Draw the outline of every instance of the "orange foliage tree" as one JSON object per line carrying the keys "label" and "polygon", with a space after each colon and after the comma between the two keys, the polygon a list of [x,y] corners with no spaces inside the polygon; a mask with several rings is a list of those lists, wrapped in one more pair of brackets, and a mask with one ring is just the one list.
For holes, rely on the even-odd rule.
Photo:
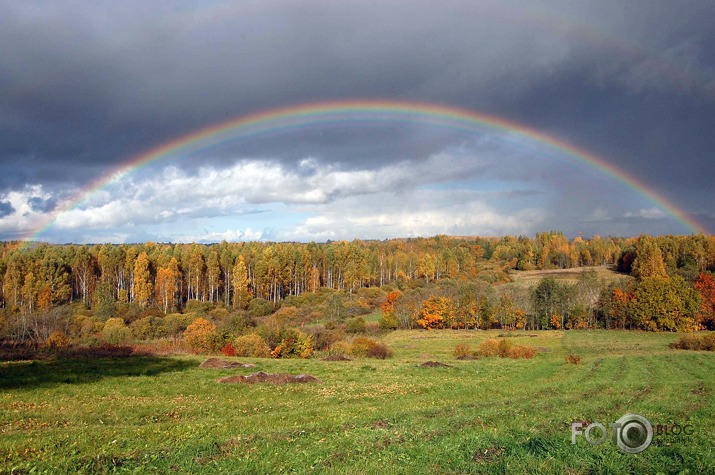
{"label": "orange foliage tree", "polygon": [[422,302],[420,317],[416,322],[423,328],[429,329],[432,328],[442,328],[446,325],[449,325],[453,319],[453,309],[452,302],[448,299],[444,297],[438,297],[434,296]]}
{"label": "orange foliage tree", "polygon": [[709,274],[701,273],[694,283],[695,289],[700,293],[701,299],[701,305],[699,315],[699,323],[706,326],[711,330],[715,328],[715,278]]}
{"label": "orange foliage tree", "polygon": [[381,327],[388,329],[397,329],[398,323],[395,313],[394,305],[397,300],[401,294],[399,291],[392,291],[387,294],[385,300],[381,305],[382,313],[382,317],[380,323]]}

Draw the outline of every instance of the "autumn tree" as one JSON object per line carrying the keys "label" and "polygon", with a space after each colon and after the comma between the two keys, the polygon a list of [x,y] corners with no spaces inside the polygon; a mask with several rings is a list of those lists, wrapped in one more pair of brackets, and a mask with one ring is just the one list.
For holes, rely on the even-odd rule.
{"label": "autumn tree", "polygon": [[694,284],[694,288],[699,292],[701,299],[701,305],[699,315],[698,322],[711,330],[715,329],[715,279],[711,274],[701,273]]}
{"label": "autumn tree", "polygon": [[649,236],[645,235],[639,238],[635,247],[635,256],[632,267],[632,275],[640,280],[651,277],[667,277],[667,273],[665,267],[662,253],[655,239]]}
{"label": "autumn tree", "polygon": [[[177,290],[176,285],[176,273],[168,266],[166,267],[160,267],[157,271],[156,277],[155,294],[156,302],[160,304],[165,314],[172,305],[174,295]],[[171,258],[174,262],[175,258]]]}
{"label": "autumn tree", "polygon": [[249,287],[249,282],[245,260],[242,254],[236,261],[232,271],[233,303],[235,308],[245,309],[252,297],[252,293]]}
{"label": "autumn tree", "polygon": [[441,328],[453,321],[453,312],[452,303],[448,298],[433,296],[423,302],[420,311],[420,317],[417,321],[418,325],[425,329],[436,328]]}
{"label": "autumn tree", "polygon": [[691,331],[695,329],[697,313],[700,309],[700,295],[679,276],[675,276],[671,278],[659,277],[647,277],[640,282],[635,292],[630,308],[636,322],[644,329],[662,331]]}
{"label": "autumn tree", "polygon": [[144,309],[149,303],[152,296],[152,286],[150,269],[148,256],[146,252],[142,252],[137,258],[134,265],[133,274],[133,279],[134,283],[133,288],[134,302]]}
{"label": "autumn tree", "polygon": [[382,314],[380,325],[382,328],[391,329],[396,329],[398,326],[398,322],[395,313],[394,305],[401,294],[399,291],[392,291],[387,294],[385,299],[381,306]]}

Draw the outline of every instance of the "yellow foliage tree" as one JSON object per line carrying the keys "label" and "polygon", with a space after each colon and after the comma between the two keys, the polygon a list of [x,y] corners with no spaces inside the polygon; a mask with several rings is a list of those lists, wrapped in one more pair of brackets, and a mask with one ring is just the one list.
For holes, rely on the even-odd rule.
{"label": "yellow foliage tree", "polygon": [[149,260],[146,252],[142,252],[137,258],[134,267],[134,284],[133,288],[134,300],[140,307],[145,307],[149,304],[152,294],[153,287],[151,281],[151,277],[149,267]]}
{"label": "yellow foliage tree", "polygon": [[249,287],[249,280],[245,260],[243,256],[241,255],[234,265],[232,278],[232,282],[234,290],[234,300],[233,298],[234,307],[244,309],[247,307],[252,297],[252,293]]}

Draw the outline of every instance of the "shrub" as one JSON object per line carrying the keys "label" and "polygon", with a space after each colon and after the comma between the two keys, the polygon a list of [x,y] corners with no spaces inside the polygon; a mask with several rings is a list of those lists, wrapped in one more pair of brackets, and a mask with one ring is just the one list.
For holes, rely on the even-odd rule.
{"label": "shrub", "polygon": [[[481,342],[476,352],[477,356],[486,356],[484,357],[497,356],[499,353],[499,341],[495,339],[488,339]],[[504,341],[509,341],[507,340],[501,340]]]}
{"label": "shrub", "polygon": [[102,332],[102,336],[106,342],[111,345],[120,345],[129,341],[132,336],[131,330],[126,325],[122,318],[109,318],[105,323]]}
{"label": "shrub", "polygon": [[167,333],[163,326],[163,317],[148,316],[147,317],[141,318],[131,323],[130,326],[132,332],[135,338],[142,340],[147,340],[163,336]]}
{"label": "shrub", "polygon": [[186,303],[185,309],[187,313],[193,313],[202,316],[204,316],[210,312],[212,308],[212,303],[199,301],[200,300],[190,299]]}
{"label": "shrub", "polygon": [[265,316],[269,315],[273,312],[274,308],[272,303],[264,299],[260,298],[256,298],[251,300],[248,306],[248,311],[253,315],[257,317]]}
{"label": "shrub", "polygon": [[473,358],[473,354],[470,345],[464,343],[460,343],[455,346],[454,351],[454,355],[456,359],[462,360],[469,359]]}
{"label": "shrub", "polygon": [[264,320],[263,324],[258,327],[256,331],[265,341],[270,348],[274,348],[279,345],[281,341],[286,335],[287,330],[285,326],[280,325],[274,318],[270,317]]}
{"label": "shrub", "polygon": [[80,315],[73,318],[70,328],[70,333],[73,337],[82,339],[91,337],[103,331],[104,326],[104,322],[95,317],[91,317]]}
{"label": "shrub", "polygon": [[570,353],[566,355],[565,359],[565,363],[568,364],[572,364],[577,365],[581,363],[581,358],[580,356],[575,354]]}
{"label": "shrub", "polygon": [[175,313],[166,315],[162,320],[161,329],[162,334],[170,336],[176,336],[187,329],[188,326],[195,320],[196,316],[193,314],[182,314]]}
{"label": "shrub", "polygon": [[222,354],[226,356],[236,356],[236,351],[234,347],[231,343],[225,343],[221,350]]}
{"label": "shrub", "polygon": [[398,328],[398,321],[396,316],[392,313],[385,314],[383,313],[379,323],[381,328],[387,330],[394,330]]}
{"label": "shrub", "polygon": [[271,352],[271,356],[278,358],[309,358],[313,352],[314,348],[312,337],[304,333],[294,329],[289,329],[284,337],[275,349]]}
{"label": "shrub", "polygon": [[367,356],[371,358],[384,359],[388,358],[392,356],[392,351],[388,346],[380,342],[376,342],[378,343],[369,347]]}
{"label": "shrub", "polygon": [[715,351],[715,334],[711,333],[704,335],[684,335],[677,341],[670,344],[670,347],[675,349],[692,350]]}
{"label": "shrub", "polygon": [[70,345],[70,340],[63,332],[59,331],[55,331],[45,340],[45,345],[48,349],[55,350],[61,350],[66,348]]}
{"label": "shrub", "polygon": [[350,319],[346,322],[345,331],[348,333],[364,333],[366,330],[366,323],[363,317],[358,317]]}
{"label": "shrub", "polygon": [[255,323],[246,315],[242,313],[237,313],[239,314],[234,314],[224,320],[222,325],[220,325],[221,329],[229,333],[234,334],[240,334],[245,332],[248,327],[255,326]]}
{"label": "shrub", "polygon": [[210,352],[215,350],[219,343],[220,339],[216,329],[216,326],[204,318],[199,317],[192,322],[187,328],[184,333],[184,339],[192,350],[198,352]]}
{"label": "shrub", "polygon": [[391,350],[383,343],[368,337],[357,337],[351,342],[350,351],[353,356],[360,357],[367,357],[383,359],[390,357],[392,354]]}
{"label": "shrub", "polygon": [[515,359],[521,358],[530,359],[534,357],[536,353],[536,348],[531,346],[523,345],[518,345],[511,348],[507,356],[510,358]]}
{"label": "shrub", "polygon": [[497,356],[505,358],[533,358],[536,353],[536,348],[525,345],[515,345],[508,339],[503,339],[499,340],[495,339],[488,339],[483,341],[482,341],[476,353],[479,356]]}
{"label": "shrub", "polygon": [[321,326],[309,328],[308,330],[312,336],[315,344],[315,349],[321,351],[329,349],[333,344],[345,338],[345,333],[339,329],[328,329]]}
{"label": "shrub", "polygon": [[235,339],[234,344],[235,356],[248,357],[256,357],[265,358],[270,357],[271,350],[262,337],[254,332],[249,334],[240,336]]}
{"label": "shrub", "polygon": [[379,335],[383,333],[383,329],[381,327],[379,322],[367,322],[365,326],[365,328],[364,333],[370,335]]}
{"label": "shrub", "polygon": [[348,342],[344,341],[335,341],[327,350],[327,356],[346,356],[351,355],[351,346]]}

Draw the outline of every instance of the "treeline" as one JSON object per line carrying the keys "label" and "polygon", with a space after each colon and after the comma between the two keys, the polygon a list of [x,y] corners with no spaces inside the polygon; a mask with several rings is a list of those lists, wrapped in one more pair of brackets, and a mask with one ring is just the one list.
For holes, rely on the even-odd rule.
{"label": "treeline", "polygon": [[[709,285],[705,280],[715,268],[715,237],[702,235],[620,238],[567,239],[562,233],[548,232],[529,237],[475,238],[451,238],[443,235],[429,238],[317,243],[223,243],[211,245],[149,243],[124,245],[63,245],[7,243],[0,244],[0,324],[12,322],[13,334],[18,339],[32,332],[26,317],[72,304],[89,310],[94,317],[105,320],[129,309],[183,312],[194,303],[230,309],[278,309],[284,300],[329,289],[350,296],[365,288],[400,287],[405,302],[410,290],[430,286],[458,289],[443,297],[452,302],[453,317],[445,314],[446,320],[462,318],[458,325],[477,327],[494,326],[491,315],[505,329],[527,326],[542,328],[559,326],[578,328],[595,326],[664,329],[685,329],[685,325],[664,322],[649,324],[658,308],[639,308],[632,302],[644,302],[645,293],[658,300],[683,300],[688,291],[694,295],[679,312],[697,321],[692,309],[708,301],[697,288]],[[620,271],[638,278],[637,283],[608,290],[598,289],[598,299],[591,294],[589,304],[569,305],[576,301],[559,282],[544,281],[534,291],[545,297],[516,298],[501,290],[497,296],[483,296],[494,291],[491,284],[508,283],[511,270],[559,269],[596,265],[617,265]],[[431,296],[423,295],[424,299],[410,303],[409,320],[414,323],[431,313],[421,309]],[[491,305],[489,313],[478,310],[482,303]],[[463,309],[470,306],[478,309],[469,313]],[[429,302],[438,309],[443,303]],[[548,283],[553,289],[540,288]]]}

